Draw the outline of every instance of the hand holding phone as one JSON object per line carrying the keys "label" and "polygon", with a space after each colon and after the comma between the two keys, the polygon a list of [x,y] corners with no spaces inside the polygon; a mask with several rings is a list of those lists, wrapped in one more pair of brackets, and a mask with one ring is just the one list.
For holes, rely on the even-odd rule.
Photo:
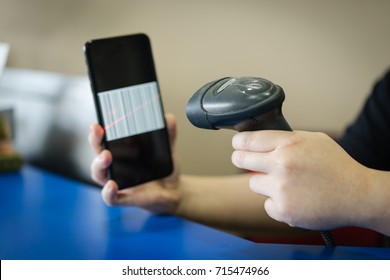
{"label": "hand holding phone", "polygon": [[112,152],[113,161],[109,169],[109,177],[117,182],[120,189],[137,185],[170,175],[173,170],[173,166],[163,107],[155,70],[149,38],[144,33],[124,36],[93,40],[86,43],[84,48],[95,105],[99,124],[104,128],[104,135],[103,146]]}

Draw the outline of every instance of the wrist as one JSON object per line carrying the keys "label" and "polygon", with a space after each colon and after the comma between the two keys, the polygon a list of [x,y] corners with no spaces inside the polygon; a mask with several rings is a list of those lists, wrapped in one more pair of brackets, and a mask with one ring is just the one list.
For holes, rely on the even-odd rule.
{"label": "wrist", "polygon": [[363,205],[367,205],[365,207],[361,207],[364,212],[362,215],[363,218],[361,222],[361,226],[372,229],[385,234],[390,235],[390,189],[390,172],[368,169],[367,171],[366,198]]}
{"label": "wrist", "polygon": [[177,197],[176,206],[173,212],[174,215],[184,218],[188,218],[188,209],[191,208],[191,198],[194,194],[189,193],[191,190],[191,183],[193,180],[193,176],[187,175],[181,175],[178,181],[177,192]]}

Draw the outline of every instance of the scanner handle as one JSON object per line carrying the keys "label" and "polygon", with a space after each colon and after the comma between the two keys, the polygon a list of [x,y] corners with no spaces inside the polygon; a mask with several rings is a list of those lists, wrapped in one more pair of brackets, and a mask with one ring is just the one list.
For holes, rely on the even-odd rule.
{"label": "scanner handle", "polygon": [[261,114],[255,117],[252,117],[248,119],[238,123],[231,128],[240,132],[245,131],[270,130],[279,130],[292,131],[292,129],[284,117],[282,113],[280,108],[278,108],[266,113]]}

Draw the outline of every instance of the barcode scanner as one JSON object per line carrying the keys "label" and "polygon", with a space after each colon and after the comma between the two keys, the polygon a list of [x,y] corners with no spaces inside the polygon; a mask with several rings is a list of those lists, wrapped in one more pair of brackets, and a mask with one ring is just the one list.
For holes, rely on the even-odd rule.
{"label": "barcode scanner", "polygon": [[[197,127],[207,129],[232,129],[238,131],[275,130],[280,130],[293,131],[282,114],[282,104],[285,99],[285,95],[283,89],[279,86],[263,78],[251,77],[226,77],[221,79],[210,82],[201,87],[189,100],[186,107],[186,113],[187,117],[192,124]],[[327,246],[335,246],[333,238],[328,230],[320,232]]]}
{"label": "barcode scanner", "polygon": [[285,97],[283,89],[267,80],[261,78],[249,77],[230,78],[228,77],[208,83],[202,87],[192,96],[187,105],[186,110],[187,117],[192,124],[200,128],[211,129],[218,129],[222,128],[233,129],[239,131],[249,131],[269,129],[284,130],[292,130],[281,113],[281,108]]}

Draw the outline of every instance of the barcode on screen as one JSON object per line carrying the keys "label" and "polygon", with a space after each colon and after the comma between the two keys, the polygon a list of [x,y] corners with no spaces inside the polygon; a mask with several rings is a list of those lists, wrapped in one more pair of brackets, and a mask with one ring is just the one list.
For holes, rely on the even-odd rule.
{"label": "barcode on screen", "polygon": [[163,128],[164,124],[162,109],[159,97],[157,82],[151,82],[137,85],[98,93],[98,97],[100,105],[107,142],[113,140],[144,133]]}

